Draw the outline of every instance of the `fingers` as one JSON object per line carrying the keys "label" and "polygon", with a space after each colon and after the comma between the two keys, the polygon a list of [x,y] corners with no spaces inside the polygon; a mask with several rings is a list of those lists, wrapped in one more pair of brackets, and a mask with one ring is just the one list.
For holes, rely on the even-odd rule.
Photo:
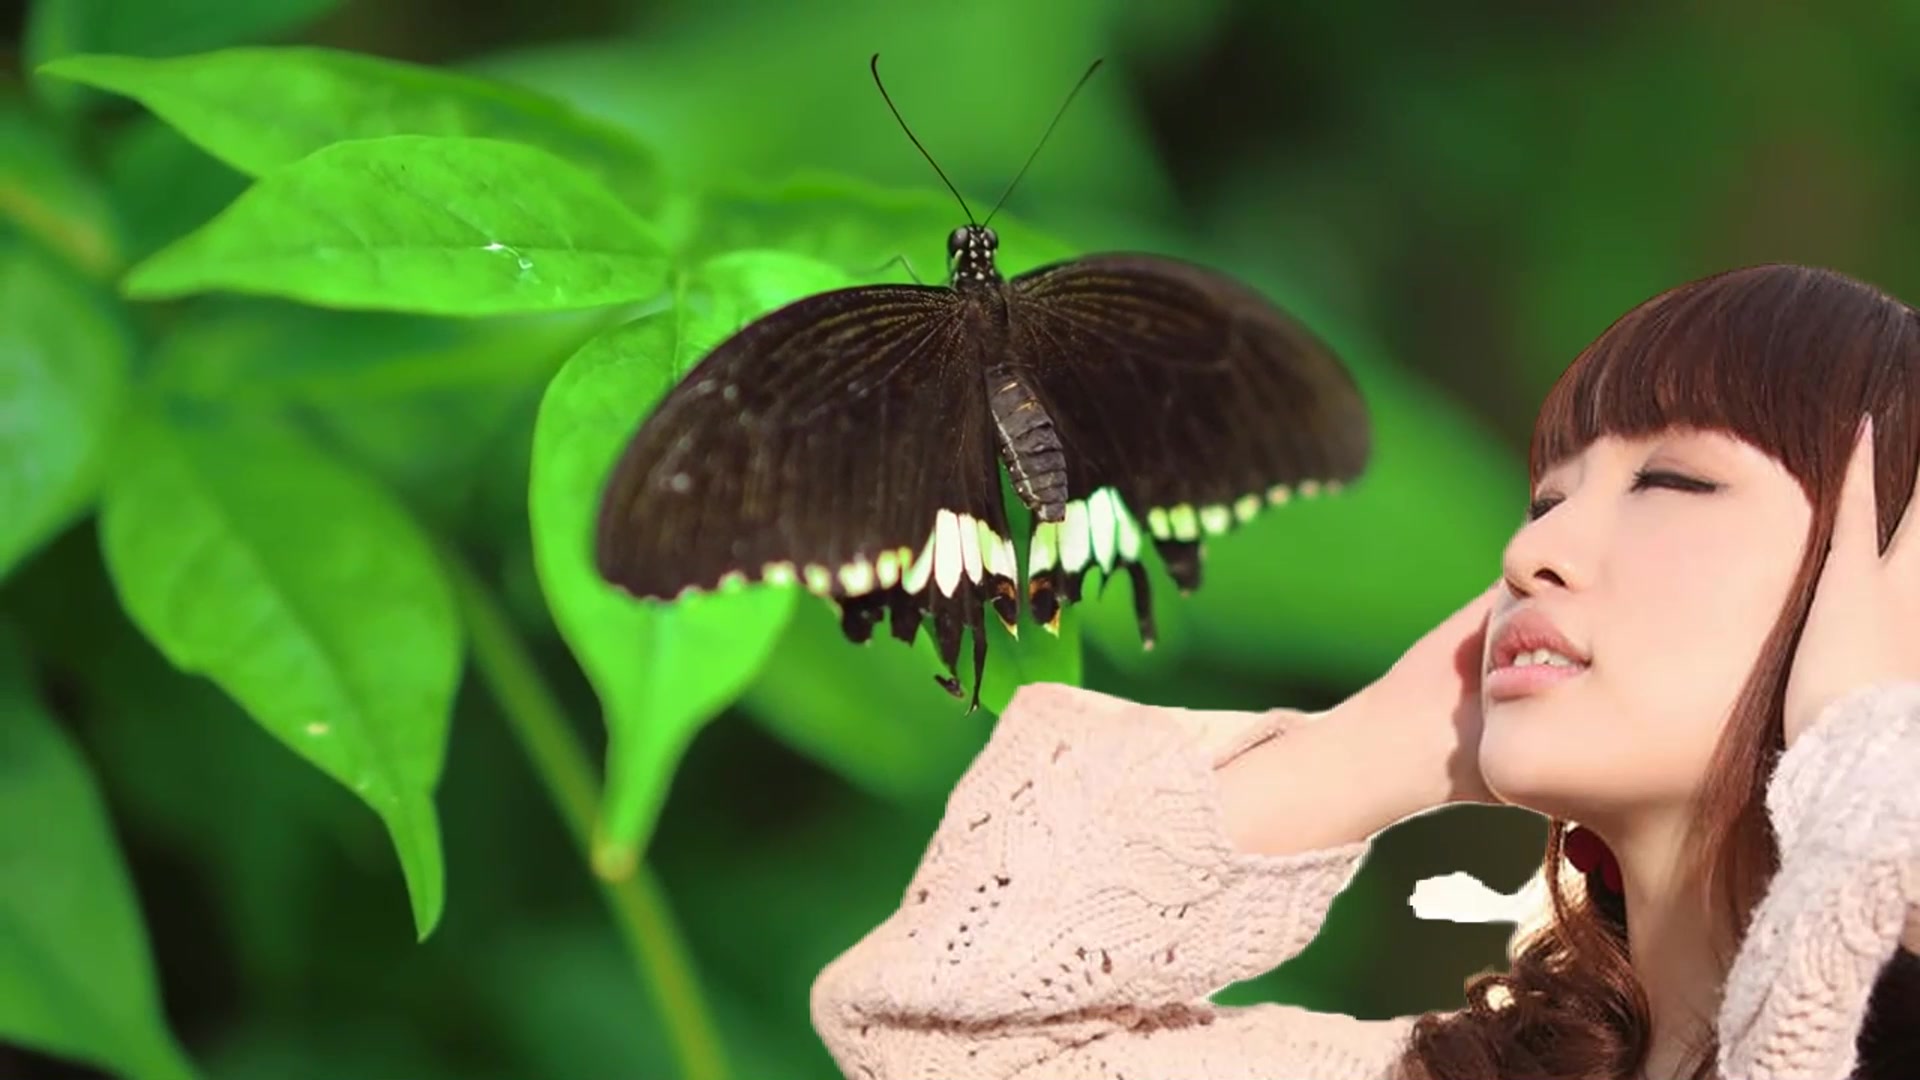
{"label": "fingers", "polygon": [[1449,620],[1459,636],[1451,659],[1455,673],[1467,686],[1475,686],[1479,684],[1488,618],[1499,594],[1504,588],[1504,581],[1497,581],[1461,608]]}
{"label": "fingers", "polygon": [[1836,556],[1844,552],[1845,558],[1877,557],[1877,511],[1874,488],[1873,433],[1871,415],[1863,420],[1848,462],[1836,514],[1831,550]]}
{"label": "fingers", "polygon": [[1916,524],[1916,519],[1920,514],[1916,514],[1914,494],[1920,494],[1920,490],[1916,490],[1909,498],[1888,545],[1887,557],[1891,562],[1898,555],[1900,562],[1913,563],[1920,557],[1912,553],[1912,549],[1920,542],[1909,538],[1909,534],[1920,530],[1920,524]]}

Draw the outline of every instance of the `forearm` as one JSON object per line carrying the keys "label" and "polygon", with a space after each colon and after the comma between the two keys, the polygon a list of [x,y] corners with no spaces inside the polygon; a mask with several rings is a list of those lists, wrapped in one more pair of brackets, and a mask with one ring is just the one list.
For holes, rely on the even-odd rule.
{"label": "forearm", "polygon": [[1223,766],[1218,773],[1226,832],[1242,850],[1264,854],[1284,854],[1322,849],[1364,840],[1402,819],[1446,802],[1448,787],[1444,765],[1446,749],[1432,745],[1430,733],[1409,733],[1394,724],[1394,717],[1368,710],[1355,698],[1328,712],[1304,715],[1282,735],[1250,750]]}

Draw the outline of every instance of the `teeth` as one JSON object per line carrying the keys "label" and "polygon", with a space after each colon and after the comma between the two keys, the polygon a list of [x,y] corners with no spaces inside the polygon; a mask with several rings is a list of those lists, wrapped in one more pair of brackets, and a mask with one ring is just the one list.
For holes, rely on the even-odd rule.
{"label": "teeth", "polygon": [[1519,654],[1514,657],[1510,666],[1519,667],[1541,665],[1560,667],[1579,667],[1577,662],[1550,649],[1541,648]]}

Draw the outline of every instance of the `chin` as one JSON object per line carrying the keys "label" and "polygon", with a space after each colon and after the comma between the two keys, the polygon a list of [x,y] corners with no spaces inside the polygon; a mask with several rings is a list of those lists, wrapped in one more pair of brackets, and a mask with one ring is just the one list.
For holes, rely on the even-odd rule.
{"label": "chin", "polygon": [[1493,705],[1487,712],[1479,750],[1479,768],[1489,790],[1502,802],[1549,816],[1579,820],[1583,810],[1592,809],[1596,795],[1608,789],[1608,778],[1617,774],[1597,751],[1603,741],[1580,733],[1584,725],[1550,721],[1541,714],[1540,701],[1522,699]]}

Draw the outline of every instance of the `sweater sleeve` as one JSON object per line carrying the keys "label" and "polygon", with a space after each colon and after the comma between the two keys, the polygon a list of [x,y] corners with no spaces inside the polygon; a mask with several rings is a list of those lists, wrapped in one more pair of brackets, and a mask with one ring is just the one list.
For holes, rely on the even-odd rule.
{"label": "sweater sleeve", "polygon": [[1920,719],[1920,683],[1888,683],[1854,691],[1831,704],[1782,756],[1767,790],[1767,809],[1781,852],[1779,869],[1753,916],[1727,981],[1719,1018],[1721,1073],[1752,1080],[1840,1080],[1856,1067],[1856,1047],[1874,982],[1896,949],[1910,908],[1920,901]]}
{"label": "sweater sleeve", "polygon": [[1058,685],[1023,687],[958,785],[897,910],[820,972],[811,993],[812,1024],[850,1080],[1003,1080],[1072,1077],[1095,1080],[1174,1075],[1215,1080],[1262,1077],[1371,1078],[1388,1076],[1412,1019],[1366,1021],[1279,1005],[1216,1007],[1208,997],[1229,984],[1266,972],[1305,947],[1364,857],[1366,843],[1279,857],[1241,851],[1226,837],[1213,772],[1238,753],[1285,730],[1281,714],[1204,713],[1145,706]]}

